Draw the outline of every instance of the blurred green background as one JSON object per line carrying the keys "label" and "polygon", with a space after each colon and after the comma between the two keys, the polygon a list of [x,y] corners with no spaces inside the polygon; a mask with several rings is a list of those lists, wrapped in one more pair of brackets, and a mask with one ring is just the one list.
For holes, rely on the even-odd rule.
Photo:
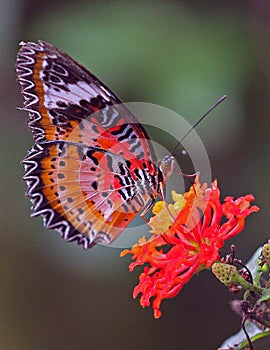
{"label": "blurred green background", "polygon": [[[129,258],[119,259],[120,250],[97,246],[88,252],[73,244],[67,244],[55,232],[44,230],[41,218],[29,219],[30,204],[24,193],[26,187],[22,180],[23,169],[20,162],[33,142],[26,126],[27,114],[16,109],[22,102],[14,68],[19,41],[45,40],[67,52],[98,76],[124,101],[138,101],[154,103],[174,110],[192,123],[222,95],[227,94],[229,98],[196,129],[207,150],[211,163],[213,177],[218,177],[223,197],[230,194],[237,196],[253,192],[262,211],[248,219],[245,231],[232,240],[237,247],[237,256],[245,261],[269,236],[269,142],[270,52],[270,6],[269,1],[128,1],[98,2],[90,1],[0,0],[0,16],[1,126],[0,130],[1,190],[1,299],[0,349],[52,349],[190,349],[216,349],[223,340],[238,330],[241,321],[230,310],[228,303],[233,297],[209,272],[205,271],[194,277],[176,298],[163,302],[163,317],[154,321],[151,308],[143,310],[132,298],[132,290],[137,281],[137,274],[128,272]],[[227,253],[230,242],[222,252]]]}

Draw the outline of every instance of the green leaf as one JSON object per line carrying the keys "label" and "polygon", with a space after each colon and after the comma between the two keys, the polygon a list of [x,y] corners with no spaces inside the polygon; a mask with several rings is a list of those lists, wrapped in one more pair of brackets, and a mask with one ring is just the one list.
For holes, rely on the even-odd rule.
{"label": "green leaf", "polygon": [[[243,330],[241,329],[239,332],[227,339],[226,339],[220,347],[221,349],[225,349],[234,348],[236,345],[241,346],[246,342],[246,336]],[[246,331],[247,331],[250,337],[253,337],[261,333],[263,331],[253,323],[247,321],[245,324]],[[239,350],[244,348],[240,347]]]}
{"label": "green leaf", "polygon": [[260,287],[261,286],[260,281],[261,276],[263,272],[258,272],[260,273],[256,273],[258,274],[252,277],[254,277],[254,283],[255,285]]}
{"label": "green leaf", "polygon": [[[243,350],[248,344],[247,339],[246,341],[246,336],[242,328],[239,332],[224,341],[222,345],[219,347],[222,349],[226,349],[233,348],[236,346],[238,346],[237,350]],[[253,341],[257,340],[263,337],[268,336],[270,335],[270,331],[265,332],[263,331],[253,323],[252,323],[248,321],[246,322],[245,323],[245,328],[251,339]]]}
{"label": "green leaf", "polygon": [[252,275],[253,276],[255,277],[260,271],[261,273],[261,269],[259,265],[260,260],[259,259],[260,256],[262,251],[262,247],[259,247],[254,253],[253,255],[247,263],[246,265],[250,271]]}
{"label": "green leaf", "polygon": [[259,302],[266,301],[270,300],[270,287],[266,289],[264,289],[262,296],[259,300]]}

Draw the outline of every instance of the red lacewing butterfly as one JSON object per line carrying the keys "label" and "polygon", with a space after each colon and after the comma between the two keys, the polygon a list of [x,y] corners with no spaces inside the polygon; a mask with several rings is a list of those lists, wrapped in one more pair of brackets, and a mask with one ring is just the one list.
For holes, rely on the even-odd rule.
{"label": "red lacewing butterfly", "polygon": [[147,132],[137,119],[101,81],[65,53],[45,42],[39,41],[38,43],[22,42],[17,58],[16,70],[24,98],[24,110],[29,113],[28,126],[33,135],[34,144],[23,160],[25,169],[24,178],[27,184],[27,193],[32,203],[32,216],[43,216],[45,228],[57,230],[66,241],[75,241],[86,249],[97,243],[109,244],[117,238],[136,215],[142,211],[142,215],[150,208],[159,194],[163,197],[163,191],[166,180],[173,170],[174,157],[168,155],[158,163]]}

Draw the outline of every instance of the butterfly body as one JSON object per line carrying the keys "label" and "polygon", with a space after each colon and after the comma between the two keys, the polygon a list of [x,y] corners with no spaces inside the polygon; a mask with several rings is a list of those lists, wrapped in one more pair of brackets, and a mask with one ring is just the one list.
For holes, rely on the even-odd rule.
{"label": "butterfly body", "polygon": [[[92,74],[66,54],[47,43],[41,41],[37,43],[23,43],[18,55],[16,68],[25,102],[23,109],[29,112],[28,126],[33,135],[34,144],[23,161],[25,169],[24,179],[28,187],[27,193],[32,202],[33,216],[43,215],[45,228],[58,230],[67,241],[75,241],[86,249],[96,243],[109,244],[116,239],[135,216],[147,207],[147,203],[152,203],[162,191],[173,166],[173,158],[171,157],[158,164],[148,134],[135,117],[107,87]],[[169,171],[165,170],[164,164],[168,165]]]}

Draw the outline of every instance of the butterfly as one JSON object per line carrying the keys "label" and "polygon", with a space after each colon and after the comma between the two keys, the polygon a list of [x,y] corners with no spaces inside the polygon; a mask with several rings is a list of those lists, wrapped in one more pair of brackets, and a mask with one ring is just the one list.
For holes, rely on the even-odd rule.
{"label": "butterfly", "polygon": [[158,162],[150,138],[143,126],[126,106],[96,77],[65,53],[45,42],[39,41],[38,43],[22,42],[17,57],[16,69],[24,101],[23,110],[29,112],[28,127],[33,135],[34,143],[23,160],[25,171],[23,178],[27,184],[27,194],[32,202],[32,216],[42,216],[45,228],[57,230],[64,239],[70,242],[75,241],[86,249],[98,243],[109,244],[117,238],[136,215],[141,212],[142,217],[148,211],[160,194],[164,198],[163,190],[167,179],[173,171],[174,157],[169,155]]}

